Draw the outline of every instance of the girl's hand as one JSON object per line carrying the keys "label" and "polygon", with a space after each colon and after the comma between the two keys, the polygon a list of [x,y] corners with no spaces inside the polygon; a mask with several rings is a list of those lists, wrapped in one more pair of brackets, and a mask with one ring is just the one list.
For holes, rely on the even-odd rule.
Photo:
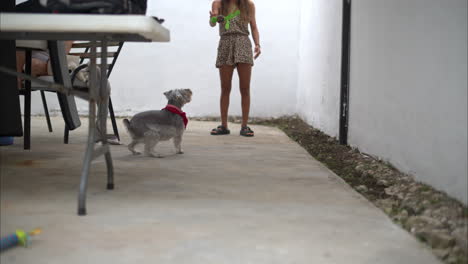
{"label": "girl's hand", "polygon": [[210,16],[210,24],[212,27],[216,26],[216,22],[212,21],[213,18],[218,16],[220,12],[221,4],[221,0],[214,0],[212,4],[212,8],[209,12]]}
{"label": "girl's hand", "polygon": [[256,45],[255,48],[255,52],[254,59],[257,59],[261,54],[261,47],[260,45]]}
{"label": "girl's hand", "polygon": [[211,11],[209,11],[210,17],[209,22],[211,27],[212,27],[216,26],[216,22],[213,22],[213,17],[216,17],[215,13],[214,13]]}
{"label": "girl's hand", "polygon": [[209,11],[210,15],[210,21],[211,23],[211,19],[214,17],[218,18],[217,19],[217,22],[220,23],[224,22],[224,16],[220,15],[216,15],[218,14],[211,12],[213,11]]}

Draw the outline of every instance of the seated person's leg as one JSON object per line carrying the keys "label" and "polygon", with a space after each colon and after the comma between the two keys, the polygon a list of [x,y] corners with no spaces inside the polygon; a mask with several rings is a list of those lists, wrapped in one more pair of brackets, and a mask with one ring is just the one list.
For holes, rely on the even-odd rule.
{"label": "seated person's leg", "polygon": [[69,54],[73,44],[73,41],[65,41],[64,46],[65,44],[65,50],[66,54]]}
{"label": "seated person's leg", "polygon": [[39,76],[51,75],[51,74],[48,70],[48,62],[50,58],[48,52],[44,51],[33,51],[32,54],[32,76],[36,77]]}
{"label": "seated person's leg", "polygon": [[[50,57],[49,52],[43,51],[34,51],[32,57],[33,65],[33,76],[43,76],[47,75],[49,76],[53,75],[52,70],[50,64]],[[64,42],[65,48],[65,54],[69,54],[73,44],[73,41],[66,41]]]}
{"label": "seated person's leg", "polygon": [[[32,67],[32,76],[39,76],[48,75],[47,67],[47,63],[49,59],[49,56],[47,52],[32,51],[31,69]],[[17,72],[24,72],[24,68],[26,63],[25,51],[20,50],[16,50],[16,68]],[[18,77],[17,80],[18,89],[22,89],[22,79]],[[44,54],[39,54],[39,53],[43,53]]]}
{"label": "seated person's leg", "polygon": [[[41,76],[52,75],[52,73],[49,66],[48,66],[50,58],[48,51],[32,51],[32,76],[36,77]],[[17,68],[17,72],[23,72],[25,64],[25,51],[18,50],[16,53],[16,58],[17,62],[16,66]],[[74,41],[65,41],[65,49],[67,55],[70,51]],[[22,88],[22,78],[17,78],[18,85],[18,89]]]}
{"label": "seated person's leg", "polygon": [[[18,51],[20,50],[16,51],[16,66],[17,72],[23,72],[23,70],[25,63],[25,52],[23,51]],[[21,89],[22,87],[21,82],[22,84],[22,79],[18,77],[17,79],[17,83],[18,89]]]}

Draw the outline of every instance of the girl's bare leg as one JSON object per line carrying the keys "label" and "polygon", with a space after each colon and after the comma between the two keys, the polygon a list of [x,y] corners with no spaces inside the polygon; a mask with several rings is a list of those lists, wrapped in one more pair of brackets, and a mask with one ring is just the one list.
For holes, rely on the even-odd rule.
{"label": "girl's bare leg", "polygon": [[248,64],[238,64],[237,69],[239,77],[240,85],[241,100],[242,108],[242,127],[248,126],[247,125],[249,117],[250,107],[250,87],[251,79],[252,65]]}
{"label": "girl's bare leg", "polygon": [[227,123],[228,117],[228,112],[230,100],[230,95],[232,84],[232,79],[234,70],[234,66],[230,66],[226,65],[219,68],[220,73],[221,85],[221,90],[220,107],[221,115],[222,127],[223,125],[226,129],[227,128],[228,122]]}

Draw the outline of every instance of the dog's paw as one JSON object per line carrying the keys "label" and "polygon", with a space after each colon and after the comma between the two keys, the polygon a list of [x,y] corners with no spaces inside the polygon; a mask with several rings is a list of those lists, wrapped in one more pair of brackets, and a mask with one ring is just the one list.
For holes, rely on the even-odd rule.
{"label": "dog's paw", "polygon": [[156,158],[162,158],[165,157],[159,154],[151,153],[150,153],[146,155],[149,157]]}
{"label": "dog's paw", "polygon": [[184,154],[184,151],[183,150],[179,150],[178,152],[177,150],[177,154]]}
{"label": "dog's paw", "polygon": [[139,152],[132,152],[132,154],[136,156],[137,155],[141,155],[141,153]]}

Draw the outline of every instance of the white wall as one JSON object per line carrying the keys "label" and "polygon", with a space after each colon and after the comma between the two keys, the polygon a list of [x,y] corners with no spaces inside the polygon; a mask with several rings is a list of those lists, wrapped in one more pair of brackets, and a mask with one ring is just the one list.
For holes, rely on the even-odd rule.
{"label": "white wall", "polygon": [[415,175],[418,180],[428,183],[467,203],[467,34],[467,0],[354,0],[352,10],[352,41],[350,99],[350,143],[365,152],[379,156],[389,161],[402,171]]}
{"label": "white wall", "polygon": [[298,82],[297,99],[297,112],[307,122],[317,128],[332,136],[338,136],[339,124],[340,82],[341,56],[341,34],[342,0],[301,0],[301,7],[300,40],[300,52]]}
{"label": "white wall", "polygon": [[[162,92],[176,88],[191,88],[194,92],[193,102],[184,109],[190,116],[219,115],[219,74],[215,66],[218,38],[218,28],[211,28],[208,23],[212,0],[193,1],[179,0],[150,0],[148,14],[166,18],[165,26],[171,30],[171,43],[126,43],[123,49],[110,80],[113,88],[112,97],[115,109],[118,114],[131,114],[145,110],[162,108],[166,102]],[[298,26],[299,16],[299,0],[285,1],[277,1],[273,6],[269,0],[256,0],[258,25],[260,31],[263,54],[254,66],[251,92],[252,96],[251,116],[277,116],[294,113],[296,108],[297,67],[299,30]],[[230,115],[241,115],[237,73],[235,74],[233,85]],[[40,97],[36,96],[33,103],[35,113],[41,113]],[[52,109],[59,109],[55,97],[49,97]],[[81,111],[86,114],[87,105],[83,102],[79,104]]]}

